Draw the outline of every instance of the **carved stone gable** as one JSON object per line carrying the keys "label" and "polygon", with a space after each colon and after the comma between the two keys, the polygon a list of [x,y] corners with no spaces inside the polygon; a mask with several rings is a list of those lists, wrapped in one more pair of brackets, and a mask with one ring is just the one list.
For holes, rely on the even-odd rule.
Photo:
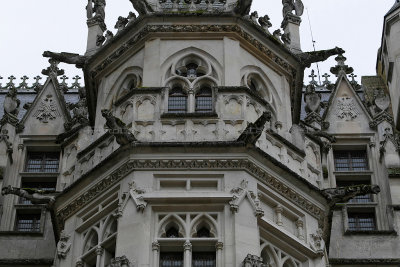
{"label": "carved stone gable", "polygon": [[48,123],[50,121],[48,120],[53,120],[60,116],[60,113],[58,108],[54,101],[53,96],[52,94],[48,94],[40,103],[40,104],[36,112],[35,112],[33,116],[37,118],[40,121],[44,123]]}
{"label": "carved stone gable", "polygon": [[350,121],[356,118],[360,113],[359,109],[357,107],[355,102],[353,98],[345,96],[346,97],[339,97],[337,100],[336,114],[338,118],[343,119],[347,121]]}

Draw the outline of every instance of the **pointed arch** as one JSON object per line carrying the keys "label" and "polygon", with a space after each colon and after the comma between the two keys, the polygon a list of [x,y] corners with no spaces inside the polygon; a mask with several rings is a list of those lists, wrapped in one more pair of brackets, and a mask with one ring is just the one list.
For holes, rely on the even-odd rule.
{"label": "pointed arch", "polygon": [[101,241],[103,241],[113,234],[117,232],[118,226],[118,221],[111,213],[106,219],[103,225],[103,228],[101,233],[102,239]]}
{"label": "pointed arch", "polygon": [[298,263],[297,265],[296,263],[293,259],[288,256],[287,256],[282,260],[283,264],[282,267],[298,267]]}
{"label": "pointed arch", "polygon": [[280,259],[279,261],[279,256],[273,248],[272,246],[267,243],[263,242],[265,243],[261,246],[261,256],[263,259],[263,263],[268,264],[270,264],[266,266],[274,267],[278,267],[279,265]]}
{"label": "pointed arch", "polygon": [[190,225],[191,233],[190,231],[190,236],[193,237],[197,237],[197,234],[200,229],[205,228],[209,231],[210,235],[210,237],[214,237],[214,238],[218,237],[218,225],[214,218],[207,214],[198,214],[192,221]]}
{"label": "pointed arch", "polygon": [[131,89],[130,87],[138,87],[142,85],[143,69],[137,66],[131,66],[122,71],[118,78],[116,80],[111,88],[105,88],[106,92],[103,92],[107,94],[104,103],[104,108],[110,109],[113,103],[121,97]]}
{"label": "pointed arch", "polygon": [[166,237],[167,231],[172,227],[176,227],[179,234],[179,237],[186,237],[187,235],[187,231],[185,225],[185,223],[182,218],[181,218],[175,214],[170,214],[162,219],[159,223],[157,234],[158,237]]}
{"label": "pointed arch", "polygon": [[95,247],[99,244],[99,230],[97,227],[93,227],[86,233],[83,244],[83,254]]}

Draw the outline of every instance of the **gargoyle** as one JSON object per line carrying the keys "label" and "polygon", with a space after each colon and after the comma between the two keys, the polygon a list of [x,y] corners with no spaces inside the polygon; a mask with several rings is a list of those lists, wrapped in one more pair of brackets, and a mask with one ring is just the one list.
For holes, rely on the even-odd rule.
{"label": "gargoyle", "polygon": [[10,186],[2,188],[2,195],[6,195],[11,194],[19,196],[31,201],[32,204],[45,204],[49,207],[51,207],[55,201],[55,197],[51,195],[48,195],[54,193],[54,192],[45,191],[37,189],[27,188],[18,188]]}
{"label": "gargoyle", "polygon": [[82,56],[78,54],[64,52],[58,53],[53,52],[49,51],[45,51],[43,54],[43,57],[51,58],[57,60],[57,61],[69,64],[75,64],[77,68],[83,68],[83,67],[85,64],[87,58],[86,56]]}
{"label": "gargoyle", "polygon": [[106,109],[104,109],[100,112],[102,112],[102,116],[106,119],[106,125],[109,129],[110,133],[115,136],[117,143],[121,145],[124,145],[137,141],[137,140],[132,133],[120,119],[112,115],[111,111]]}
{"label": "gargoyle", "polygon": [[240,16],[245,16],[249,14],[252,3],[253,0],[238,0],[237,4],[234,10],[234,13]]}
{"label": "gargoyle", "polygon": [[310,52],[305,52],[297,54],[296,55],[300,61],[302,65],[306,68],[310,67],[312,63],[320,62],[326,60],[330,57],[334,55],[337,55],[345,53],[345,52],[342,48],[336,47],[335,48],[327,50],[314,51]]}
{"label": "gargoyle", "polygon": [[245,142],[246,144],[250,144],[254,145],[261,135],[263,131],[266,122],[271,120],[271,113],[267,111],[266,111],[253,123],[249,123],[245,130],[243,132],[239,137],[236,142]]}
{"label": "gargoyle", "polygon": [[361,196],[369,194],[378,194],[380,191],[380,187],[376,185],[355,185],[353,186],[341,187],[322,190],[322,194],[327,198],[329,202],[329,206],[332,207],[336,204],[339,203],[345,203],[349,201],[351,199],[357,196]]}
{"label": "gargoyle", "polygon": [[130,0],[134,8],[139,14],[140,15],[145,15],[154,12],[153,8],[148,4],[146,0]]}

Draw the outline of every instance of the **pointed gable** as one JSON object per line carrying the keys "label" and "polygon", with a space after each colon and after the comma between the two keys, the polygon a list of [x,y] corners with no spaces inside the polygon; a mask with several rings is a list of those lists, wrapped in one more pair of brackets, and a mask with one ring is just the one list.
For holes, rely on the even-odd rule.
{"label": "pointed gable", "polygon": [[65,131],[64,125],[71,120],[65,101],[56,77],[49,77],[44,84],[42,89],[38,94],[29,109],[24,116],[21,123],[25,127],[22,134],[33,135],[57,135]]}
{"label": "pointed gable", "polygon": [[342,134],[371,132],[369,125],[369,123],[372,119],[368,111],[360,98],[345,75],[340,75],[336,84],[336,87],[331,95],[328,106],[323,116],[323,121],[329,122],[330,126],[328,130],[329,133]]}

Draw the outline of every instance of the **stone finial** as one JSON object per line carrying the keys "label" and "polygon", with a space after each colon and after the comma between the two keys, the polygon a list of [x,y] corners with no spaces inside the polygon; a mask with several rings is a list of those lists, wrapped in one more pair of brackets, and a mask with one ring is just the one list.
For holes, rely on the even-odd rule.
{"label": "stone finial", "polygon": [[330,75],[327,73],[325,73],[325,74],[321,76],[325,79],[322,83],[324,86],[327,86],[331,84],[331,82],[329,80]]}
{"label": "stone finial", "polygon": [[253,23],[257,24],[258,18],[259,18],[258,16],[258,12],[256,11],[252,12],[250,15],[250,19]]}
{"label": "stone finial", "polygon": [[64,70],[58,68],[58,65],[60,62],[52,58],[50,58],[48,62],[50,63],[50,65],[47,69],[43,69],[41,74],[52,77],[56,77],[64,74]]}
{"label": "stone finial", "polygon": [[120,16],[119,16],[117,21],[114,27],[118,31],[117,33],[121,31],[125,28],[129,21],[127,18]]}
{"label": "stone finial", "polygon": [[346,59],[347,58],[343,56],[343,53],[341,53],[334,59],[337,61],[337,65],[334,67],[333,67],[330,69],[331,73],[337,75],[335,76],[339,76],[339,74],[344,74],[344,75],[352,73],[355,70],[352,68],[345,64]]}

